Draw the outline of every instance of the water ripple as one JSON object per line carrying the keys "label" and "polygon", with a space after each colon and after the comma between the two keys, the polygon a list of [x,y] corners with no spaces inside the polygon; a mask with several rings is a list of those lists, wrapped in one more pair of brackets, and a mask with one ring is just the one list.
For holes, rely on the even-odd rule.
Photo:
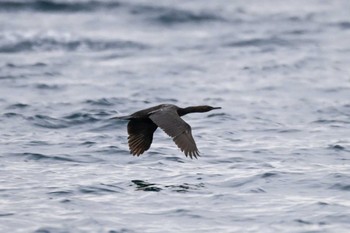
{"label": "water ripple", "polygon": [[19,157],[24,158],[25,161],[37,161],[46,160],[58,162],[80,162],[78,163],[82,162],[71,158],[70,157],[72,156],[66,155],[48,155],[37,153],[32,153],[26,152],[24,153],[12,153],[11,155]]}
{"label": "water ripple", "polygon": [[345,147],[337,144],[335,145],[331,145],[327,148],[337,151],[347,151]]}
{"label": "water ripple", "polygon": [[183,10],[173,9],[168,9],[165,11],[160,11],[158,16],[153,17],[153,20],[158,23],[166,25],[170,25],[182,23],[202,23],[210,21],[223,21],[223,19],[216,15],[204,12],[192,12]]}
{"label": "water ripple", "polygon": [[145,191],[159,192],[163,189],[161,188],[156,186],[156,184],[147,182],[148,181],[138,180],[132,180],[131,182],[136,185],[136,190]]}
{"label": "water ripple", "polygon": [[7,109],[22,109],[30,107],[30,105],[21,103],[16,103],[18,104],[13,104],[8,106]]}
{"label": "water ripple", "polygon": [[90,105],[103,106],[113,106],[114,104],[110,99],[104,98],[100,98],[102,99],[91,100],[87,100],[84,102]]}
{"label": "water ripple", "polygon": [[97,1],[77,2],[71,1],[73,2],[64,2],[45,0],[34,1],[0,1],[0,11],[26,11],[31,10],[31,11],[54,12],[72,12],[85,11],[108,10],[114,9],[120,7],[120,3],[117,1]]}
{"label": "water ripple", "polygon": [[335,184],[330,187],[330,189],[337,189],[341,191],[350,191],[350,184],[338,183]]}
{"label": "water ripple", "polygon": [[233,47],[255,47],[274,46],[290,46],[291,44],[291,42],[287,40],[275,37],[271,37],[269,38],[253,39],[245,40],[241,40],[233,42],[226,44],[226,46]]}
{"label": "water ripple", "polygon": [[60,129],[65,128],[69,126],[69,124],[68,122],[61,119],[59,119],[51,117],[44,115],[36,115],[33,117],[28,117],[27,120],[31,122],[33,125],[45,128],[54,129]]}
{"label": "water ripple", "polygon": [[84,194],[94,194],[101,195],[105,193],[120,193],[122,190],[123,189],[117,186],[107,185],[101,184],[99,185],[87,186],[83,186],[79,187],[79,192],[83,193]]}
{"label": "water ripple", "polygon": [[144,44],[136,42],[130,41],[117,40],[111,41],[106,41],[93,39],[77,38],[71,38],[71,36],[67,36],[58,34],[48,35],[43,34],[33,35],[26,35],[13,34],[9,35],[0,35],[0,53],[15,53],[29,51],[64,51],[68,52],[75,51],[96,51],[132,49],[138,49],[136,50],[144,49],[148,47]]}
{"label": "water ripple", "polygon": [[92,123],[97,121],[100,120],[93,116],[93,114],[89,113],[79,112],[77,112],[63,117],[63,119],[67,120],[68,121],[70,125],[75,125],[88,123]]}

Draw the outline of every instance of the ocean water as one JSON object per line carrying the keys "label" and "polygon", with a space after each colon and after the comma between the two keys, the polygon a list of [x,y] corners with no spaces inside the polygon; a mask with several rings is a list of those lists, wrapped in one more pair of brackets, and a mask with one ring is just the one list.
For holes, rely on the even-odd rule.
{"label": "ocean water", "polygon": [[[0,232],[67,233],[104,232],[108,233],[221,232],[289,232],[350,232],[350,2],[346,0],[279,1],[275,0],[252,1],[248,0],[229,1],[169,0],[162,1],[60,0],[0,0]],[[221,110],[185,116],[184,120],[189,123],[201,154],[199,160],[186,158],[167,135],[158,128],[151,149],[139,157],[132,157],[128,152],[126,121],[110,120],[114,116],[127,114],[161,103],[175,104],[181,107],[204,104],[222,106]]]}

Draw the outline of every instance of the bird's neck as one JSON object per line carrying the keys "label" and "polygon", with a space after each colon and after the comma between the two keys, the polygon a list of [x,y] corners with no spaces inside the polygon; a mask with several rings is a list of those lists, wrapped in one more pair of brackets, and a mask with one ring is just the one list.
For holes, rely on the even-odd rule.
{"label": "bird's neck", "polygon": [[202,110],[204,109],[202,109],[196,106],[190,106],[192,107],[181,108],[180,107],[177,111],[179,115],[179,116],[183,116],[189,113],[202,112],[206,112]]}

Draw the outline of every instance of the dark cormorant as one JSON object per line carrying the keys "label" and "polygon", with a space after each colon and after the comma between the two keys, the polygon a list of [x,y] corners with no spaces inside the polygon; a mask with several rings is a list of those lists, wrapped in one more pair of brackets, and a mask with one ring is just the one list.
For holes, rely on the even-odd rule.
{"label": "dark cormorant", "polygon": [[131,154],[139,156],[140,155],[150,148],[153,138],[153,134],[158,127],[164,130],[173,140],[185,155],[191,158],[199,156],[199,152],[192,136],[190,125],[185,122],[181,117],[189,113],[202,112],[207,112],[216,109],[221,109],[221,107],[213,107],[205,105],[203,106],[192,106],[184,108],[181,108],[175,105],[167,104],[162,104],[153,107],[138,111],[128,116],[114,117],[111,119],[120,119],[129,120],[128,127],[128,141],[130,152]]}

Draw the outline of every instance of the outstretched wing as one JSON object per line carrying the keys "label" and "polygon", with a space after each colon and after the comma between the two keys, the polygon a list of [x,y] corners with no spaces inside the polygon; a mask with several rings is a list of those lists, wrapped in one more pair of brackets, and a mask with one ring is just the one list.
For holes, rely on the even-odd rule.
{"label": "outstretched wing", "polygon": [[154,123],[149,119],[131,119],[128,124],[128,141],[130,152],[131,154],[139,156],[140,155],[145,151],[149,149],[151,145],[153,138],[153,134],[156,129],[157,129],[157,125]]}
{"label": "outstretched wing", "polygon": [[185,122],[177,113],[176,109],[172,110],[166,109],[168,110],[162,111],[163,110],[156,111],[149,116],[149,118],[169,135],[180,149],[185,153],[186,157],[188,156],[191,158],[199,156],[199,152],[197,148],[196,144],[193,138],[190,125]]}

